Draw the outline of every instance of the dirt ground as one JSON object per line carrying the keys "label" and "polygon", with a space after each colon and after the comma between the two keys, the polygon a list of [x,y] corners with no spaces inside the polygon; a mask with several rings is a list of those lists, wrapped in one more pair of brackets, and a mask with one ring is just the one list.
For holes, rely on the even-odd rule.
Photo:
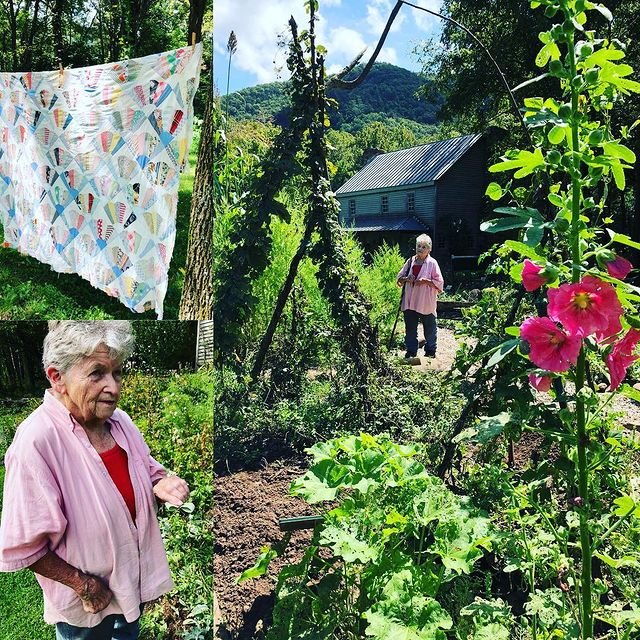
{"label": "dirt ground", "polygon": [[[238,586],[235,581],[242,571],[253,565],[263,545],[277,543],[282,537],[277,521],[283,517],[314,514],[311,507],[302,501],[287,494],[291,480],[305,473],[304,459],[273,462],[258,471],[245,471],[216,478],[214,517],[216,542],[214,564],[216,610],[214,621],[217,627],[216,638],[220,640],[259,640],[263,637],[262,630],[270,623],[275,577],[283,564],[299,558],[311,536],[309,531],[294,532],[285,557],[274,560],[267,576],[247,581]],[[438,328],[437,358],[420,357],[419,369],[448,370],[452,365],[458,343],[450,329]],[[617,397],[614,410],[624,413],[624,423],[633,429],[640,425],[640,405],[625,398]],[[525,461],[537,446],[536,437],[532,436],[530,440],[518,447],[516,463]],[[397,351],[396,356],[401,359],[404,351]]]}
{"label": "dirt ground", "polygon": [[313,514],[311,508],[302,500],[288,496],[289,484],[306,471],[302,460],[275,461],[259,471],[246,471],[216,478],[215,490],[214,523],[215,533],[214,568],[217,614],[214,619],[218,626],[216,639],[259,640],[264,621],[269,622],[276,576],[282,566],[300,556],[311,538],[311,531],[294,532],[285,556],[274,560],[266,577],[249,580],[239,585],[235,582],[242,571],[252,566],[257,558],[263,545],[276,543],[283,537],[278,526],[279,518]]}

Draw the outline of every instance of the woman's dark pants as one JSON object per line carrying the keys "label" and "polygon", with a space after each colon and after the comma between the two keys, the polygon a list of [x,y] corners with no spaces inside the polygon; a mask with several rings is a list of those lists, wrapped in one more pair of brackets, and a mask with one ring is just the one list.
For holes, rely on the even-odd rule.
{"label": "woman's dark pants", "polygon": [[138,640],[139,634],[139,619],[130,623],[127,622],[123,615],[109,615],[96,627],[88,628],[78,627],[64,623],[58,623],[56,626],[56,640]]}
{"label": "woman's dark pants", "polygon": [[407,355],[411,357],[417,356],[418,344],[418,339],[417,334],[418,324],[422,322],[425,338],[425,354],[430,355],[435,355],[436,350],[437,330],[436,316],[433,314],[424,315],[412,310],[404,310],[405,334],[405,344]]}

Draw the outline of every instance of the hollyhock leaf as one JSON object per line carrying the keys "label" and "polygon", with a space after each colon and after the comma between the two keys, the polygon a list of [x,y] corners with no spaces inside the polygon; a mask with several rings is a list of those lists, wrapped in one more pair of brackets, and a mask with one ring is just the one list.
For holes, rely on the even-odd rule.
{"label": "hollyhock leaf", "polygon": [[618,517],[623,517],[630,513],[636,517],[640,516],[640,505],[637,505],[631,496],[627,495],[624,495],[620,497],[615,499],[614,502],[618,507],[614,512]]}
{"label": "hollyhock leaf", "polygon": [[523,263],[514,263],[509,270],[509,274],[513,281],[517,283],[522,282],[522,272],[524,267]]}
{"label": "hollyhock leaf", "polygon": [[640,391],[629,385],[625,383],[620,386],[618,390],[621,394],[637,402],[640,402]]}
{"label": "hollyhock leaf", "polygon": [[486,365],[486,368],[490,368],[494,366],[503,359],[518,346],[520,340],[516,339],[512,339],[514,340],[509,340],[499,345],[493,353]]}
{"label": "hollyhock leaf", "polygon": [[626,184],[626,180],[623,167],[620,163],[611,163],[611,171],[613,175],[616,186],[620,191],[624,191]]}
{"label": "hollyhock leaf", "polygon": [[518,217],[535,220],[536,222],[543,223],[544,219],[538,209],[527,207],[499,207],[494,209],[495,212]]}
{"label": "hollyhock leaf", "polygon": [[524,257],[528,258],[534,261],[544,262],[545,258],[539,255],[535,250],[535,249],[524,243],[512,240],[507,240],[504,244],[510,249]]}
{"label": "hollyhock leaf", "polygon": [[525,231],[523,238],[524,242],[532,247],[535,247],[539,245],[541,241],[544,234],[544,228],[548,225],[544,224],[545,225],[536,225],[528,226]]}
{"label": "hollyhock leaf", "polygon": [[603,145],[604,152],[608,155],[618,158],[630,164],[635,163],[636,157],[634,152],[627,147],[621,144],[613,142],[605,142]]}
{"label": "hollyhock leaf", "polygon": [[495,182],[491,182],[487,187],[485,193],[490,199],[496,201],[500,199],[503,195],[503,189],[499,184]]}
{"label": "hollyhock leaf", "polygon": [[640,242],[633,241],[628,235],[618,233],[610,229],[606,229],[612,241],[627,246],[640,250]]}
{"label": "hollyhock leaf", "polygon": [[503,231],[518,229],[525,227],[528,223],[528,220],[520,218],[511,219],[507,218],[498,218],[482,222],[480,226],[480,231],[488,233],[499,233]]}

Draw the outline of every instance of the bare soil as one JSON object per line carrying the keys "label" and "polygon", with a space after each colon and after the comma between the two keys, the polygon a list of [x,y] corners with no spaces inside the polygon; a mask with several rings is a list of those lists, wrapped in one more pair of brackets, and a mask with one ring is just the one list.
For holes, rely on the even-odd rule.
{"label": "bare soil", "polygon": [[274,462],[259,471],[245,471],[216,478],[216,494],[214,512],[215,549],[214,558],[214,585],[217,609],[214,621],[218,628],[216,637],[222,640],[257,640],[262,637],[262,628],[270,624],[275,578],[283,565],[299,559],[311,538],[311,531],[294,532],[284,557],[272,560],[268,576],[249,580],[239,585],[235,582],[243,571],[253,565],[263,545],[277,543],[282,537],[278,524],[279,518],[313,514],[311,507],[301,500],[287,495],[291,482],[305,472],[305,465],[300,459]]}

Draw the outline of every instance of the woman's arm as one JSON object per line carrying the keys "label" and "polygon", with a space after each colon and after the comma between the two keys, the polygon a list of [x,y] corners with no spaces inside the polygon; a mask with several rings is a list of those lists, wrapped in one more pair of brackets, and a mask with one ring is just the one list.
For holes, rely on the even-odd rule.
{"label": "woman's arm", "polygon": [[410,274],[411,269],[411,265],[413,258],[409,258],[405,263],[400,271],[397,276],[397,285],[400,286],[409,281],[413,280]]}
{"label": "woman's arm", "polygon": [[41,558],[29,566],[31,570],[47,578],[61,583],[75,591],[82,602],[83,608],[87,613],[96,613],[106,608],[112,600],[113,594],[101,578],[83,572],[69,564],[53,552],[49,551]]}

